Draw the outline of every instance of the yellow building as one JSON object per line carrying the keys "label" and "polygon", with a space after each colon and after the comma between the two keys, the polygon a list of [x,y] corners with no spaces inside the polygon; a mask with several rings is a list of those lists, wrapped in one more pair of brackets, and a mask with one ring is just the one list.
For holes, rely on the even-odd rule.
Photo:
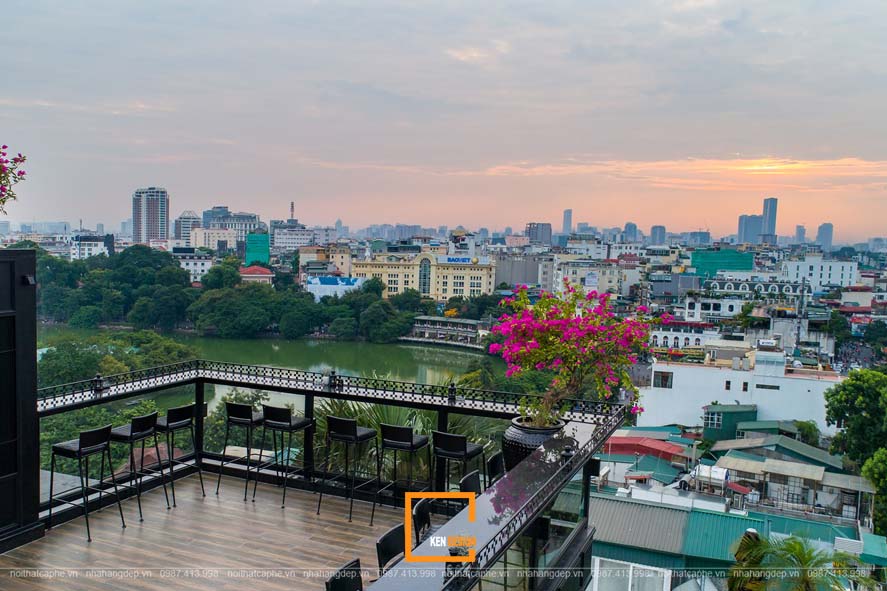
{"label": "yellow building", "polygon": [[351,264],[352,276],[362,278],[379,278],[386,286],[384,297],[400,293],[408,289],[414,289],[424,297],[428,297],[438,301],[445,301],[454,296],[469,297],[492,293],[495,288],[495,262],[488,257],[448,255],[439,255],[428,253],[407,255],[378,255],[370,260],[353,260]]}

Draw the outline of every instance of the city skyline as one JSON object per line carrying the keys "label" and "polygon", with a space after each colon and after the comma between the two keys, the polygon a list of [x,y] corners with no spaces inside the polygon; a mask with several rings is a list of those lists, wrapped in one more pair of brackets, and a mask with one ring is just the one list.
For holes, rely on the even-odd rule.
{"label": "city skyline", "polygon": [[171,193],[170,216],[223,203],[258,213],[264,219],[285,218],[290,200],[296,202],[297,217],[311,224],[331,224],[336,218],[353,227],[385,222],[518,227],[533,219],[561,226],[561,211],[573,208],[573,221],[613,227],[631,219],[646,231],[653,225],[731,235],[739,213],[756,210],[763,196],[780,197],[778,234],[793,235],[796,224],[813,228],[828,220],[839,229],[838,240],[849,242],[883,234],[887,208],[887,123],[879,114],[887,97],[885,49],[877,34],[887,7],[877,2],[789,9],[778,5],[683,0],[637,5],[474,7],[470,12],[455,4],[417,7],[391,2],[346,9],[339,5],[231,4],[208,19],[201,6],[117,5],[112,11],[91,3],[49,11],[28,2],[17,5],[15,23],[0,24],[0,48],[29,58],[8,63],[11,86],[0,100],[4,141],[29,156],[29,181],[8,211],[15,222],[56,217],[109,224],[126,217],[134,188],[164,185]]}

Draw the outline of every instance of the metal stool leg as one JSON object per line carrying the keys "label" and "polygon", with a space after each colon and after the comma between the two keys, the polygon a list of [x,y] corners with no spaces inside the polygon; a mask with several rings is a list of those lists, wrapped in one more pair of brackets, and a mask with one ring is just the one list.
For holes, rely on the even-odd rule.
{"label": "metal stool leg", "polygon": [[327,438],[325,442],[324,466],[323,468],[322,475],[319,487],[320,489],[318,499],[317,511],[316,514],[319,515],[320,513],[320,508],[323,496],[323,489],[326,482],[327,476],[328,465],[329,457],[329,449],[332,441]]}
{"label": "metal stool leg", "polygon": [[[198,453],[196,442],[195,432],[193,422],[189,426],[191,437],[192,447],[195,453],[195,462],[197,466],[198,474],[202,492],[202,497],[206,496],[203,479],[202,470],[202,458],[198,457]],[[174,486],[174,480],[172,477],[172,471],[170,472],[171,486]],[[170,464],[170,471],[172,468],[172,464]]]}
{"label": "metal stool leg", "polygon": [[[156,431],[153,434],[154,445],[157,462],[161,477],[161,482],[164,492],[168,511],[170,508],[170,500],[166,485],[161,456],[160,454]],[[172,464],[170,464],[170,479],[171,483],[173,474],[172,469]]]}
{"label": "metal stool leg", "polygon": [[[381,474],[382,464],[379,452],[378,440],[376,440],[376,462],[377,466],[376,477],[376,492],[374,496],[371,513],[370,526],[373,526],[376,506],[378,500],[379,490],[381,487]],[[395,490],[396,488],[396,481],[397,477],[396,466],[396,449],[395,451],[395,471],[394,475],[395,483]]]}
{"label": "metal stool leg", "polygon": [[[288,482],[290,461],[291,461],[290,455],[292,446],[292,431],[290,431],[288,437],[287,448],[283,451],[284,457],[283,482],[283,494],[281,508],[284,508]],[[281,431],[281,445],[283,442],[283,434]]]}
{"label": "metal stool leg", "polygon": [[[103,488],[102,483],[104,471],[105,454],[103,452],[101,455],[100,471],[99,492],[99,496],[98,501],[99,511],[102,507]],[[109,466],[113,471],[113,466]]]}
{"label": "metal stool leg", "polygon": [[229,425],[226,421],[224,444],[223,443],[222,458],[219,467],[219,472],[217,481],[216,496],[219,492],[220,483],[222,475],[222,471],[225,461],[225,455],[227,447],[229,436]]}
{"label": "metal stool leg", "polygon": [[49,504],[48,517],[47,521],[46,530],[51,529],[52,525],[53,490],[54,482],[54,477],[56,461],[56,457],[55,453],[51,453],[51,468],[50,479],[49,500]]}
{"label": "metal stool leg", "polygon": [[[177,507],[176,500],[174,478],[173,474],[174,464],[174,431],[166,431],[166,439],[168,456],[168,460],[170,476],[170,485],[172,496],[172,506]],[[202,478],[201,483],[202,485]]]}
{"label": "metal stool leg", "polygon": [[348,477],[349,471],[349,450],[350,446],[346,441],[345,446],[345,474],[346,482],[348,482],[348,496],[350,497],[349,520],[348,518],[349,524],[352,520],[354,495],[353,497],[354,487],[354,473],[352,470],[350,481]]}
{"label": "metal stool leg", "polygon": [[135,474],[134,443],[130,442],[129,446],[130,448],[130,461],[131,465],[130,470],[130,482],[134,479],[136,480],[137,503],[139,512],[139,522],[144,522],[140,498],[141,494],[140,479]]}
{"label": "metal stool leg", "polygon": [[250,478],[250,471],[252,448],[252,426],[248,424],[247,429],[247,447],[246,464],[247,472],[244,491],[244,502],[248,501],[247,500],[248,486]]}
{"label": "metal stool leg", "polygon": [[[256,469],[256,477],[254,481],[254,487],[252,497],[252,502],[255,502],[255,498],[256,494],[258,479],[258,471],[261,466],[262,462],[262,455],[265,442],[266,428],[263,424],[262,430],[262,434],[260,446],[260,453],[258,463]],[[272,430],[272,436],[274,436],[274,432]],[[249,457],[248,460],[249,463]]]}
{"label": "metal stool leg", "polygon": [[[80,480],[83,503],[84,514],[87,532],[87,541],[91,543],[91,536],[88,515],[88,498],[86,485],[86,481],[84,481],[83,468],[83,460],[78,457],[78,472]],[[87,461],[87,480],[88,478],[88,458]]]}
{"label": "metal stool leg", "polygon": [[110,445],[106,448],[106,452],[108,456],[109,471],[110,473],[117,505],[121,520],[122,528],[126,528],[124,516],[122,510],[122,506],[120,502],[120,498],[118,489],[116,479],[113,472],[113,468],[111,462]]}

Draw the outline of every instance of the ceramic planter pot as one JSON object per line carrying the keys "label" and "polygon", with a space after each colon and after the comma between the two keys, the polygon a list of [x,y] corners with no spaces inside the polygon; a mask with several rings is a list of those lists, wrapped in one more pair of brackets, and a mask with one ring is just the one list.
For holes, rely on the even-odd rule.
{"label": "ceramic planter pot", "polygon": [[542,427],[528,426],[529,419],[522,417],[515,417],[503,435],[503,453],[506,470],[510,470],[528,456],[547,440],[564,428],[565,424],[561,419],[554,425]]}

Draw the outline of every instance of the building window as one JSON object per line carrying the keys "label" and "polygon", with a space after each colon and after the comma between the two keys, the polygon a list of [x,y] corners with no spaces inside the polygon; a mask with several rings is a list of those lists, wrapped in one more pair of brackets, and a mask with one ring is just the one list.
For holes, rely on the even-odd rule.
{"label": "building window", "polygon": [[748,388],[749,384],[748,382],[743,382],[742,387],[742,391],[744,392],[748,392]]}
{"label": "building window", "polygon": [[780,386],[776,385],[764,384],[756,384],[755,387],[756,389],[775,390],[779,390]]}
{"label": "building window", "polygon": [[725,390],[729,391],[730,389],[731,391],[731,382],[730,380],[726,380],[725,383]]}
{"label": "building window", "polygon": [[722,426],[722,412],[705,412],[704,417],[704,428],[716,429],[720,429]]}
{"label": "building window", "polygon": [[670,570],[602,558],[594,557],[594,573],[591,581],[586,591],[669,591],[672,587],[671,574]]}
{"label": "building window", "polygon": [[671,389],[673,386],[673,372],[655,371],[653,375],[653,387]]}

